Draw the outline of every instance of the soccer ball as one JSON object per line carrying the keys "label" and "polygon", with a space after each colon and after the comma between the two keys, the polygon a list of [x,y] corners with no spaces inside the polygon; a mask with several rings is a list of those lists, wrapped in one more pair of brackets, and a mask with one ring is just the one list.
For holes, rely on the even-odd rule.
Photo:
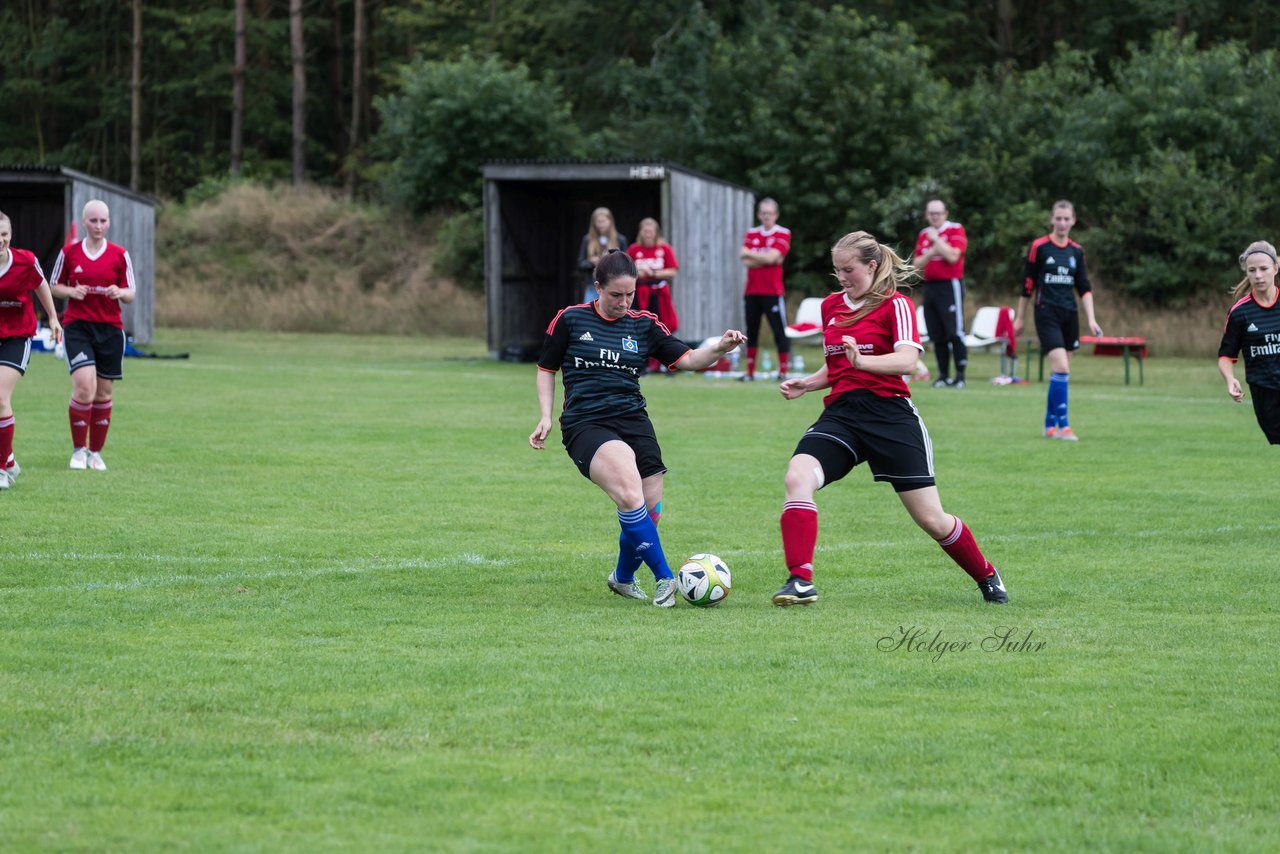
{"label": "soccer ball", "polygon": [[718,604],[728,597],[731,591],[731,574],[723,560],[714,554],[703,553],[690,556],[681,567],[677,575],[677,585],[682,597],[692,605],[700,607],[710,607]]}

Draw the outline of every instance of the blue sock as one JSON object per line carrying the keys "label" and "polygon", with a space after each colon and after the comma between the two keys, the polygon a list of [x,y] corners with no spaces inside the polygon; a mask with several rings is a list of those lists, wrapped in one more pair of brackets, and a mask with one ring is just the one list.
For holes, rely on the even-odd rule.
{"label": "blue sock", "polygon": [[643,562],[640,556],[629,543],[625,532],[620,532],[619,541],[619,553],[616,567],[613,576],[616,581],[626,584],[634,581],[635,572]]}
{"label": "blue sock", "polygon": [[1068,403],[1069,373],[1052,372],[1050,377],[1048,395],[1048,410],[1046,416],[1046,427],[1055,426],[1059,428],[1069,427],[1068,414]]}
{"label": "blue sock", "polygon": [[650,568],[656,579],[671,578],[673,574],[668,565],[659,538],[656,524],[650,516],[646,504],[631,511],[617,511],[623,537],[632,551],[640,557]]}
{"label": "blue sock", "polygon": [[[624,532],[620,532],[618,561],[614,573],[614,579],[622,583],[630,583],[634,581],[634,574],[643,561],[641,555],[631,547]],[[662,511],[662,503],[660,500],[649,514],[656,526]]]}

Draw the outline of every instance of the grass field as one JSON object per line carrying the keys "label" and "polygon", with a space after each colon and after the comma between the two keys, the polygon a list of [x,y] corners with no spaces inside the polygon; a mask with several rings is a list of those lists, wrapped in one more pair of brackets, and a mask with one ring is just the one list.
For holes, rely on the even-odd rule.
{"label": "grass field", "polygon": [[553,436],[544,453],[525,444],[536,420],[532,367],[489,362],[479,341],[162,332],[155,349],[191,351],[190,361],[129,360],[118,393],[105,473],[67,471],[65,370],[39,354],[15,396],[20,482],[0,498],[4,568],[0,599],[0,850],[780,851],[785,850],[1275,850],[1280,847],[1280,668],[1277,664],[1277,453],[1262,438],[1249,407],[1229,402],[1211,360],[1150,360],[1144,386],[1123,386],[1117,359],[1077,358],[1070,402],[1078,445],[1039,438],[1045,386],[991,387],[995,356],[977,356],[967,391],[920,389],[915,397],[933,435],[943,505],[964,518],[1004,575],[1013,602],[995,609],[863,469],[820,495],[819,602],[811,608],[774,609],[768,598],[784,579],[777,528],[783,470],[796,439],[821,406],[816,395],[786,404],[769,385],[653,376],[643,383],[669,468],[662,532],[669,557],[715,550],[734,570],[735,592],[721,608],[659,610],[608,594],[618,528],[609,500],[579,476]]}

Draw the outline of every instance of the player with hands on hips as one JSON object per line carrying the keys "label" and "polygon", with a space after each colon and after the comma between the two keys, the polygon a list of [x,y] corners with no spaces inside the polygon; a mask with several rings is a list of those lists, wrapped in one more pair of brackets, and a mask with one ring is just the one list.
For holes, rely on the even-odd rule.
{"label": "player with hands on hips", "polygon": [[536,380],[539,422],[527,440],[534,450],[543,450],[552,426],[556,372],[562,373],[565,399],[560,420],[562,443],[582,475],[598,486],[615,504],[620,527],[618,559],[606,582],[611,592],[639,602],[648,598],[634,579],[641,562],[649,566],[655,578],[654,606],[673,607],[677,591],[674,575],[666,559],[657,528],[662,509],[663,478],[666,468],[638,381],[651,355],[672,370],[705,370],[746,340],[742,332],[728,329],[715,344],[693,349],[675,337],[652,313],[631,309],[636,290],[636,267],[627,253],[615,250],[603,256],[595,271],[596,300],[560,310],[547,328]]}
{"label": "player with hands on hips", "polygon": [[21,471],[13,452],[15,421],[11,400],[18,381],[25,374],[31,351],[31,339],[37,332],[37,323],[32,296],[34,292],[47,314],[51,337],[55,344],[62,340],[63,330],[59,322],[50,287],[34,254],[26,250],[11,248],[12,224],[6,214],[0,212],[0,490],[7,490],[15,483]]}
{"label": "player with hands on hips", "polygon": [[815,493],[849,474],[857,465],[867,461],[875,480],[890,483],[910,516],[976,583],[986,602],[1002,604],[1009,600],[1002,580],[962,520],[943,511],[935,482],[931,439],[902,377],[913,368],[922,350],[912,301],[897,290],[914,276],[914,269],[866,231],[847,234],[831,250],[839,291],[823,300],[821,311],[825,362],[815,373],[779,383],[780,395],[791,401],[809,392],[829,389],[822,414],[797,443],[784,478],[785,498],[780,522],[784,559],[789,573],[785,585],[772,597],[776,606],[809,605],[818,599],[812,573],[819,525]]}

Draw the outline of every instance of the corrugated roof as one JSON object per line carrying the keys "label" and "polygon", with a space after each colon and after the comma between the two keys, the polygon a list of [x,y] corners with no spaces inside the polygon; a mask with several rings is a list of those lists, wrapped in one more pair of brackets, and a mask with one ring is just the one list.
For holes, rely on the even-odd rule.
{"label": "corrugated roof", "polygon": [[93,184],[154,207],[160,206],[159,200],[145,194],[136,192],[107,180],[60,165],[15,164],[0,164],[0,180],[3,180],[6,174],[15,175],[46,175],[71,181]]}
{"label": "corrugated roof", "polygon": [[485,161],[484,166],[629,166],[658,166],[678,171],[707,180],[727,185],[750,192],[754,192],[750,187],[670,161],[657,159],[622,158],[596,159],[557,158],[559,159],[497,159]]}

